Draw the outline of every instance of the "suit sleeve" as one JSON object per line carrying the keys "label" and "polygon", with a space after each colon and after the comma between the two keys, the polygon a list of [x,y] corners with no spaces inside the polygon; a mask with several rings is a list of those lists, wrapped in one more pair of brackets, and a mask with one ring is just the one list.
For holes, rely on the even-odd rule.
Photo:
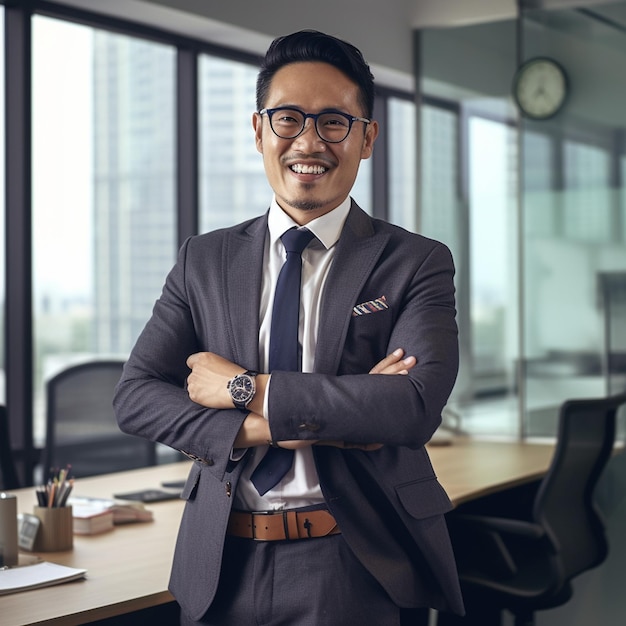
{"label": "suit sleeve", "polygon": [[[123,374],[114,394],[114,406],[119,426],[124,432],[162,443],[200,460],[218,474],[225,472],[233,442],[246,414],[236,410],[218,410],[208,409],[190,400],[185,387],[189,370],[186,365],[187,356],[207,347],[197,323],[196,307],[190,300],[186,267],[188,262],[190,239],[181,248],[177,263],[168,275],[161,296],[155,304],[152,315],[138,339],[125,366]],[[204,326],[209,328],[212,313],[205,308]]]}
{"label": "suit sleeve", "polygon": [[[441,422],[441,414],[453,387],[458,369],[458,333],[455,319],[454,286],[454,266],[448,247],[436,243],[423,258],[412,264],[409,249],[384,257],[372,274],[369,282],[384,284],[389,291],[390,311],[352,318],[345,342],[339,376],[320,373],[273,372],[268,411],[273,440],[309,439],[322,440],[339,440],[360,443],[379,443],[399,446],[420,447],[428,441]],[[403,348],[406,354],[417,357],[417,364],[408,375],[369,375],[369,371],[376,362],[396,348]]]}

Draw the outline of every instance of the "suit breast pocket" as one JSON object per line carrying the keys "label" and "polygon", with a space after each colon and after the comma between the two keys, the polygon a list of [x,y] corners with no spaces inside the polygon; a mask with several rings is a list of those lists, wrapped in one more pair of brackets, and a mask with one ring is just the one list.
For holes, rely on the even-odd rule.
{"label": "suit breast pocket", "polygon": [[341,365],[340,374],[351,374],[367,372],[378,362],[387,355],[388,344],[393,327],[393,315],[391,307],[377,312],[352,317],[349,326]]}

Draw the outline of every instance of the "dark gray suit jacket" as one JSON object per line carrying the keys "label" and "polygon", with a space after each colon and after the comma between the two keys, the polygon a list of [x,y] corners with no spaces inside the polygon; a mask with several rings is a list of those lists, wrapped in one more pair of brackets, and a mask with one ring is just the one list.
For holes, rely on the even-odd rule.
{"label": "dark gray suit jacket", "polygon": [[[400,607],[428,606],[458,612],[463,610],[454,561],[443,516],[452,506],[437,480],[424,447],[441,421],[441,412],[454,384],[458,366],[452,258],[445,245],[369,217],[353,201],[324,290],[314,373],[273,372],[269,400],[270,426],[275,440],[310,439],[386,443],[375,453],[318,446],[313,449],[323,494],[351,549]],[[218,581],[227,522],[243,464],[229,461],[232,445],[245,415],[237,410],[210,410],[191,402],[184,388],[189,371],[185,364],[190,353],[212,351],[246,368],[258,371],[259,302],[267,215],[234,227],[187,239],[167,279],[162,294],[127,363],[114,402],[121,430],[172,446],[196,459],[182,495],[187,501],[179,533],[170,584],[171,591],[189,616],[198,620],[212,603]],[[372,366],[398,346],[418,360],[408,376],[368,375]],[[353,317],[353,306],[385,296],[388,309]]]}

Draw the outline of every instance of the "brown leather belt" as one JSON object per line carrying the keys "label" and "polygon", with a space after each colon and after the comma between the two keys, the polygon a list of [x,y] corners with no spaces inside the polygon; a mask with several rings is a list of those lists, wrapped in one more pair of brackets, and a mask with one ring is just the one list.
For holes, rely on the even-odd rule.
{"label": "brown leather belt", "polygon": [[340,533],[337,523],[333,516],[326,510],[299,511],[295,510],[286,510],[273,512],[251,512],[235,511],[231,512],[227,531],[229,535],[261,541],[293,540],[323,537]]}

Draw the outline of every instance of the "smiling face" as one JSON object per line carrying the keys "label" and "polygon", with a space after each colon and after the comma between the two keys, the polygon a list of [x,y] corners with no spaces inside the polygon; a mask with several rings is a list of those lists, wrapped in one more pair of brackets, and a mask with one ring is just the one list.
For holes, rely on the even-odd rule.
{"label": "smiling face", "polygon": [[[361,159],[370,158],[379,127],[375,121],[367,125],[355,121],[347,138],[341,143],[326,143],[318,136],[312,119],[307,119],[304,131],[295,139],[283,139],[275,135],[270,126],[268,116],[255,113],[253,117],[257,149],[263,156],[266,175],[280,205],[297,223],[302,225],[336,208],[348,195],[354,183]],[[291,106],[308,113],[317,113],[330,109],[341,111],[355,117],[366,116],[358,101],[358,86],[342,72],[331,65],[321,62],[298,62],[283,66],[273,77],[264,108]]]}

